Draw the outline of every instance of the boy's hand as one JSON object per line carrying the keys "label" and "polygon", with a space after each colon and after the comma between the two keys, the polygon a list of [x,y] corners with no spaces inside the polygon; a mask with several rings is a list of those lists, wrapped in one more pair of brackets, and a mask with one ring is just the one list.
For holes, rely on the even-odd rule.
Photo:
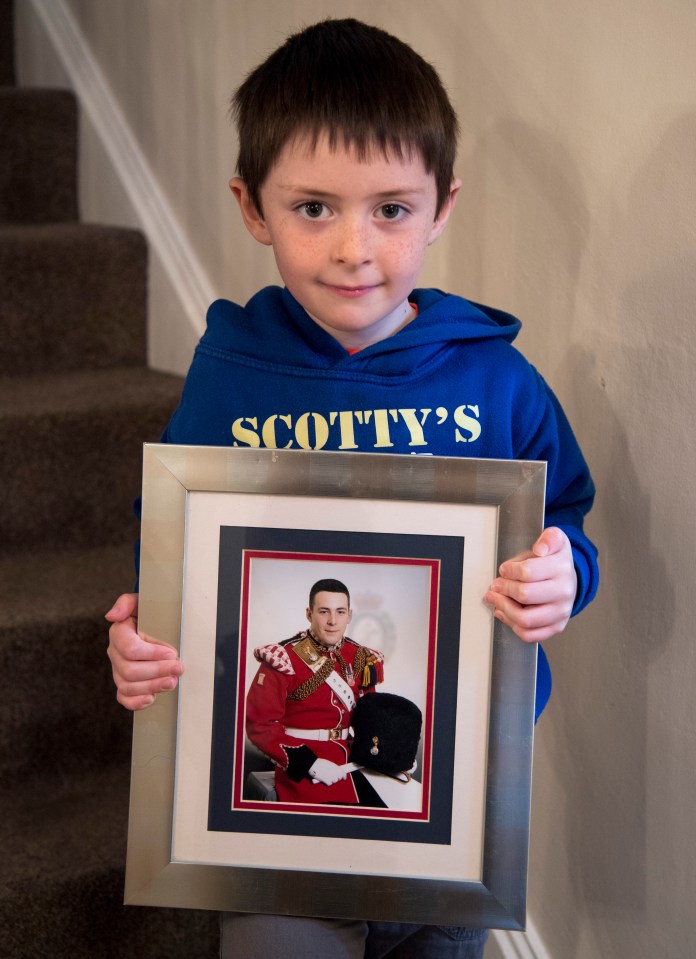
{"label": "boy's hand", "polygon": [[541,641],[561,632],[569,620],[577,590],[577,579],[570,542],[562,530],[555,527],[545,529],[530,551],[518,555],[501,564],[499,574],[484,597],[485,602],[494,607],[494,615],[509,627],[525,642]]}
{"label": "boy's hand", "polygon": [[150,637],[143,639],[137,631],[138,594],[122,594],[105,617],[110,622],[108,654],[112,664],[113,677],[117,688],[117,700],[129,710],[139,710],[151,705],[157,693],[175,688],[179,677],[183,672],[183,667],[174,648]]}

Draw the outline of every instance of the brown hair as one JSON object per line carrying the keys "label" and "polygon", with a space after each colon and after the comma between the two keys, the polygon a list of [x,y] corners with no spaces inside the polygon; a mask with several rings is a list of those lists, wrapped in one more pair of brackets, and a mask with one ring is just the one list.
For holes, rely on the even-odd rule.
{"label": "brown hair", "polygon": [[308,136],[313,147],[324,134],[333,148],[339,144],[355,149],[361,161],[375,148],[399,158],[419,153],[427,171],[436,179],[438,214],[448,198],[452,181],[458,129],[457,118],[436,70],[403,41],[380,29],[353,19],[329,20],[319,22],[291,36],[246,78],[232,99],[232,113],[238,129],[240,143],[237,173],[244,180],[255,207],[261,211],[260,190],[270,170],[286,143],[298,136]]}

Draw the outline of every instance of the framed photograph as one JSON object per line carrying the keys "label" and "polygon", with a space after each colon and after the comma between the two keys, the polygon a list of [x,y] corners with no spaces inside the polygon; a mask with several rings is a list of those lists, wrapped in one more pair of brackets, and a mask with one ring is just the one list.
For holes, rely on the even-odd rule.
{"label": "framed photograph", "polygon": [[[186,669],[176,693],[160,695],[153,706],[135,716],[125,902],[131,904],[524,929],[537,647],[523,643],[493,617],[481,599],[503,559],[530,547],[543,526],[545,463],[316,451],[191,447],[147,444],[144,453],[139,629],[178,648]],[[375,708],[388,710],[387,726],[370,726]],[[419,716],[415,733],[397,709]]]}

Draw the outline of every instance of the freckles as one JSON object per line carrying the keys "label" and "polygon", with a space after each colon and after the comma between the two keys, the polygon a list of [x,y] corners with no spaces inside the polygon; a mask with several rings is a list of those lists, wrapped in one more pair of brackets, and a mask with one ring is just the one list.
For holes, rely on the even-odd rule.
{"label": "freckles", "polygon": [[322,245],[317,239],[313,238],[303,238],[301,245],[301,249],[305,251],[309,251],[311,253],[316,253],[322,249]]}
{"label": "freckles", "polygon": [[284,245],[293,258],[301,257],[307,254],[315,254],[322,249],[321,238],[305,233],[300,234],[295,230],[289,229],[286,233],[284,239]]}
{"label": "freckles", "polygon": [[390,248],[393,252],[398,254],[399,256],[408,255],[417,247],[417,242],[410,238],[400,238],[391,242]]}
{"label": "freckles", "polygon": [[401,270],[405,272],[417,266],[422,262],[425,250],[425,245],[416,238],[402,239],[392,247],[394,258],[398,264]]}

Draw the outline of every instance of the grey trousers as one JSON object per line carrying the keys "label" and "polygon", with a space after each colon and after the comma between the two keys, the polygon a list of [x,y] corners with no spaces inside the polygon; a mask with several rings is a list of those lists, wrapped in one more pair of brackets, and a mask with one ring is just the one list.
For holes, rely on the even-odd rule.
{"label": "grey trousers", "polygon": [[221,959],[273,959],[277,956],[291,955],[309,959],[482,959],[488,931],[459,927],[373,922],[265,915],[226,913],[221,916]]}

